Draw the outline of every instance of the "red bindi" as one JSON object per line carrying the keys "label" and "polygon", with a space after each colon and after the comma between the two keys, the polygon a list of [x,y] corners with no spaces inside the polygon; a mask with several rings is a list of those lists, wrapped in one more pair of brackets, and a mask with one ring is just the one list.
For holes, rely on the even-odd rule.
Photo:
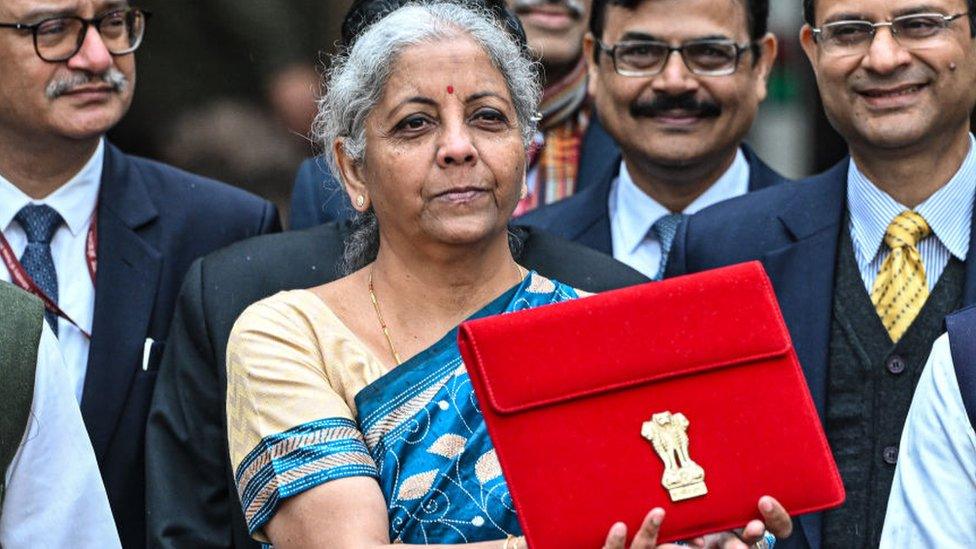
{"label": "red bindi", "polygon": [[454,87],[450,85],[448,86],[447,87],[447,93],[452,94],[454,93]]}

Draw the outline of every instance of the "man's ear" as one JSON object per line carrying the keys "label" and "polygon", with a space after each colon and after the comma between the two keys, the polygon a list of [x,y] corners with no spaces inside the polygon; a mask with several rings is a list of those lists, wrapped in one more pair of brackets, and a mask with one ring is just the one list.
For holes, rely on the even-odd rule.
{"label": "man's ear", "polygon": [[764,37],[759,40],[757,44],[759,55],[755,68],[756,76],[757,96],[760,103],[767,97],[768,91],[768,81],[776,61],[778,53],[778,41],[775,35],[771,33],[767,33]]}
{"label": "man's ear", "polygon": [[804,24],[801,28],[799,33],[800,43],[813,69],[814,73],[817,73],[818,69],[818,65],[816,59],[818,52],[818,48],[813,30],[809,24]]}
{"label": "man's ear", "polygon": [[333,153],[344,188],[354,208],[361,213],[369,209],[369,198],[364,176],[362,163],[351,157],[345,150],[345,138],[337,138],[333,143]]}
{"label": "man's ear", "polygon": [[583,39],[583,56],[587,65],[588,75],[587,91],[590,97],[594,97],[596,83],[598,76],[599,67],[594,57],[594,53],[598,45],[596,39],[591,32],[587,32]]}

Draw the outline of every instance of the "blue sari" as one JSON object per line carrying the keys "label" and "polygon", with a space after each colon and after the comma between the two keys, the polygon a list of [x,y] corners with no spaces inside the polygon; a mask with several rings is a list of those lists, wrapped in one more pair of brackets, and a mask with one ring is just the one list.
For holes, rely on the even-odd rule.
{"label": "blue sari", "polygon": [[[522,533],[516,513],[457,345],[457,328],[436,343],[361,390],[355,397],[358,412],[359,430],[363,433],[367,449],[377,466],[378,479],[388,506],[391,541],[413,544],[451,544],[495,540]],[[501,295],[471,317],[478,318],[526,309],[580,297],[573,288],[544,278],[533,272],[520,284]]]}

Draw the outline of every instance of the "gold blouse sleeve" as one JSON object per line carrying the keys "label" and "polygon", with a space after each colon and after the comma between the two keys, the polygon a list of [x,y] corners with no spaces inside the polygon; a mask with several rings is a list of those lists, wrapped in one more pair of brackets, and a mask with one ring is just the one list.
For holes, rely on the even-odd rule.
{"label": "gold blouse sleeve", "polygon": [[[230,456],[244,513],[250,533],[259,537],[262,526],[272,517],[280,502],[328,481],[355,476],[378,476],[375,462],[369,454],[355,420],[348,380],[340,375],[357,369],[355,365],[345,369],[335,357],[350,356],[328,336],[336,331],[322,330],[330,313],[314,294],[307,292],[285,292],[248,307],[235,324],[228,343],[227,360],[228,385],[226,407]],[[322,346],[333,363],[327,368]]]}

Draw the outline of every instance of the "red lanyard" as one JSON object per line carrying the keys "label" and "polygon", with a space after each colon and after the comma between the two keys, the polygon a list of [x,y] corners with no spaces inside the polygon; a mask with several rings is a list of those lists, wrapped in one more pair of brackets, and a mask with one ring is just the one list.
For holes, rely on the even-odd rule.
{"label": "red lanyard", "polygon": [[[91,339],[91,335],[60,308],[32,279],[18,260],[8,242],[0,231],[0,256],[11,275],[11,279],[16,285],[40,298],[44,304],[45,308],[75,326],[86,338]],[[85,249],[86,261],[92,283],[95,284],[97,267],[97,224],[94,215],[87,234]]]}

